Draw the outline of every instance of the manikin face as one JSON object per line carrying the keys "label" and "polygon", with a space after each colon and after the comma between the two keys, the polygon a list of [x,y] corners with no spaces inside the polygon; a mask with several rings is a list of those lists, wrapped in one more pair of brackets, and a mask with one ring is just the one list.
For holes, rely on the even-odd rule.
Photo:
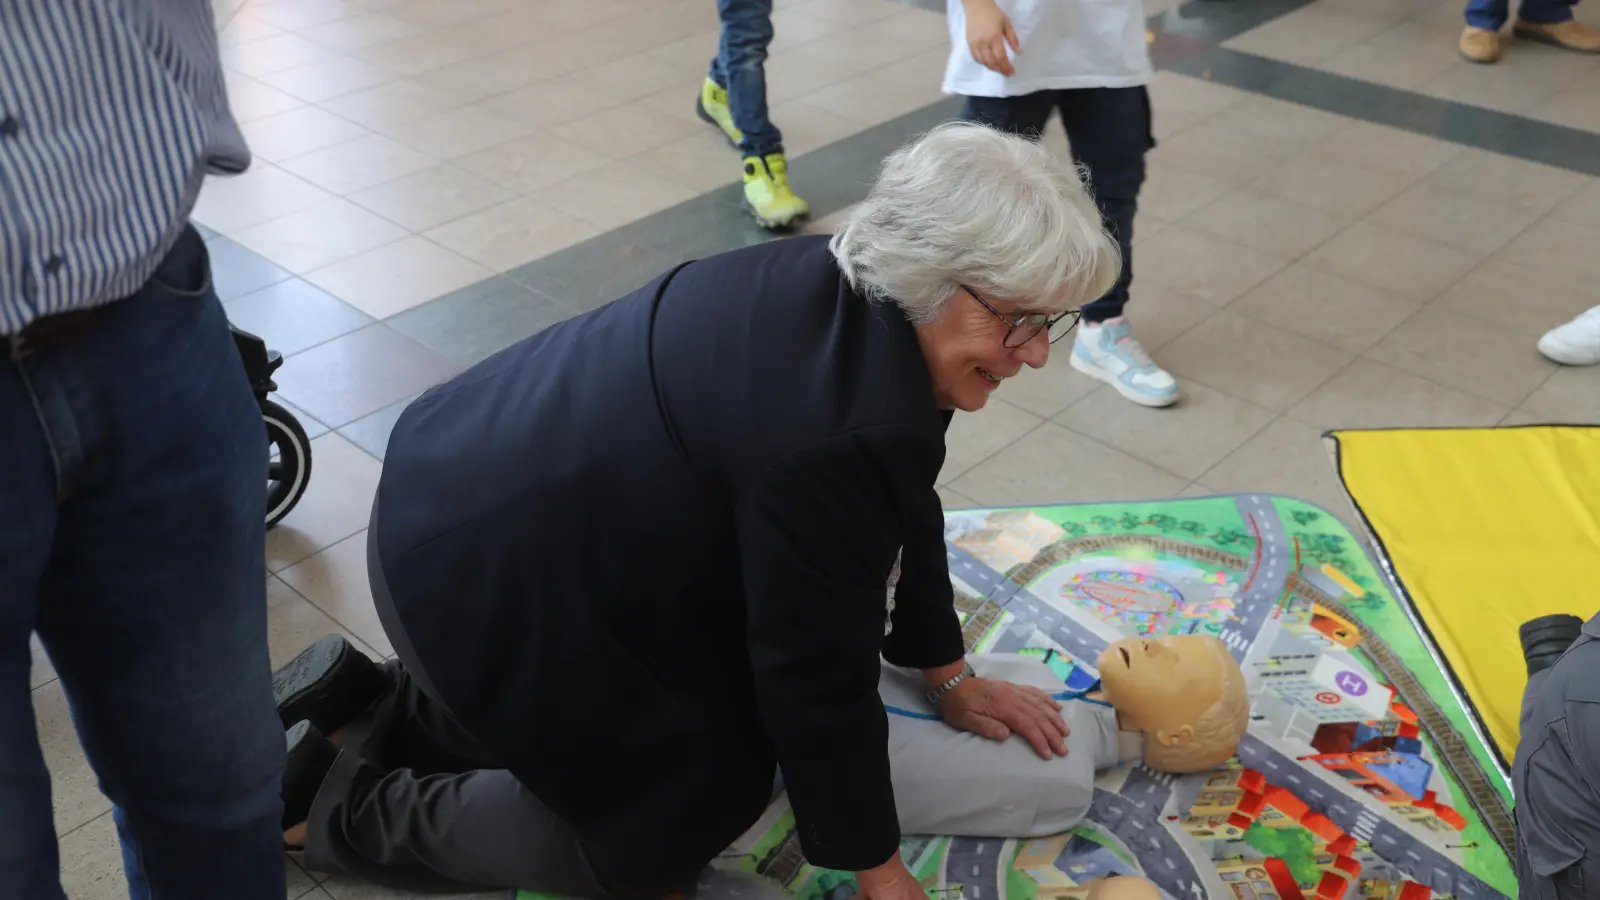
{"label": "manikin face", "polygon": [[1117,709],[1123,729],[1145,731],[1147,738],[1169,746],[1187,740],[1192,734],[1192,722],[1221,698],[1223,686],[1223,665],[1207,637],[1193,634],[1155,638],[1125,638],[1114,643],[1099,657],[1098,666],[1106,699]]}
{"label": "manikin face", "polygon": [[973,412],[985,407],[991,394],[1003,380],[1019,373],[1024,365],[1040,368],[1047,363],[1050,347],[1046,330],[1016,348],[1005,347],[1010,326],[1007,321],[1029,313],[1048,312],[993,299],[981,300],[965,289],[958,289],[935,320],[917,326],[917,335],[929,368],[936,400],[941,409]]}

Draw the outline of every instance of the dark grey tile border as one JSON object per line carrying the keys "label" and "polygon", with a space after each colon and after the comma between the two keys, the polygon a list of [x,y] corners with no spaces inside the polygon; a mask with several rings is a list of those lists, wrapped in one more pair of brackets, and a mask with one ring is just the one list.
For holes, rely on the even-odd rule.
{"label": "dark grey tile border", "polygon": [[496,276],[388,318],[386,324],[458,365],[468,367],[521,339],[575,314],[577,310],[525,285],[502,276]]}

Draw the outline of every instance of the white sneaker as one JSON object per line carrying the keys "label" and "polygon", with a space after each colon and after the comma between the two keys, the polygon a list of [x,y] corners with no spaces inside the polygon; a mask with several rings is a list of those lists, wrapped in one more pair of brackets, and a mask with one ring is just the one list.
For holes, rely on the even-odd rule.
{"label": "white sneaker", "polygon": [[1131,334],[1126,318],[1118,317],[1100,323],[1080,325],[1070,359],[1073,368],[1108,384],[1129,400],[1148,407],[1166,407],[1176,402],[1179,396],[1178,386],[1172,376],[1154,363],[1142,346]]}
{"label": "white sneaker", "polygon": [[1576,366],[1600,364],[1600,306],[1596,306],[1581,314],[1573,320],[1546,333],[1538,342],[1538,350],[1549,359],[1560,364]]}

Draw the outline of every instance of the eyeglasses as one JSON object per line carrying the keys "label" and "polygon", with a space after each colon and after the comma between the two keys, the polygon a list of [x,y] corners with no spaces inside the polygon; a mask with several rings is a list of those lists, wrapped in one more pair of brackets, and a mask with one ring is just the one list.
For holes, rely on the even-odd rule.
{"label": "eyeglasses", "polygon": [[972,288],[962,285],[963,289],[993,315],[1009,327],[1002,345],[1009,349],[1021,347],[1041,333],[1046,331],[1049,343],[1054,343],[1069,334],[1077,325],[1081,316],[1081,309],[1071,309],[1053,316],[1043,313],[1036,313],[1008,316],[1002,313]]}

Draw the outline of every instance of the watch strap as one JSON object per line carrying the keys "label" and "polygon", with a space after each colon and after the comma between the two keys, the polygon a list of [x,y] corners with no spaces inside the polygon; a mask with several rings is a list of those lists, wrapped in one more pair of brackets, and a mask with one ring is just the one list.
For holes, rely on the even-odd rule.
{"label": "watch strap", "polygon": [[931,705],[937,708],[942,698],[959,684],[965,680],[976,677],[976,673],[969,662],[964,661],[963,670],[951,678],[927,692],[926,698]]}

